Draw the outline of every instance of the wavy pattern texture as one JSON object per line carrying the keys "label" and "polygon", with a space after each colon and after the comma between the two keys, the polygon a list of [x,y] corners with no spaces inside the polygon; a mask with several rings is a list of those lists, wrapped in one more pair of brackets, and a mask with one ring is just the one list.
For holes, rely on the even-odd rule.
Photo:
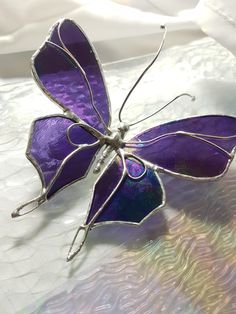
{"label": "wavy pattern texture", "polygon": [[[178,204],[179,210],[175,217],[163,220],[160,214],[142,228],[142,232],[138,234],[138,240],[128,241],[119,255],[110,262],[98,268],[93,273],[78,279],[71,292],[63,291],[50,298],[33,313],[155,313],[235,313],[236,273],[236,240],[236,210],[234,193],[236,186],[236,176],[229,175],[220,183],[198,185],[194,183],[181,183],[177,179],[167,182],[167,189],[171,191],[168,196],[172,198],[170,204]],[[188,196],[186,205],[186,197],[181,196],[181,191],[187,191]],[[199,195],[195,194],[198,188]]]}
{"label": "wavy pattern texture", "polygon": [[[0,231],[0,312],[6,314],[16,313],[33,314],[75,314],[79,313],[106,314],[130,314],[177,313],[190,314],[221,313],[232,314],[236,312],[236,164],[235,160],[229,172],[222,180],[211,183],[196,183],[162,175],[167,194],[167,206],[154,216],[139,228],[111,226],[91,230],[87,244],[73,263],[66,263],[65,258],[74,232],[84,218],[94,178],[92,174],[81,184],[75,184],[59,194],[52,200],[30,215],[14,221],[10,220],[10,212],[21,202],[36,196],[40,186],[36,171],[24,157],[29,125],[33,119],[46,114],[59,112],[59,110],[39,92],[32,81],[24,81],[19,83],[10,84],[0,87],[1,122],[0,143],[0,154],[1,170],[0,174],[1,200]],[[143,114],[151,111],[178,94],[187,91],[197,95],[197,101],[193,104],[184,98],[144,125],[137,125],[134,134],[140,129],[157,123],[198,114],[220,113],[236,115],[235,103],[236,95],[235,83],[236,71],[236,61],[228,52],[211,40],[205,39],[185,46],[172,48],[164,51],[162,57],[133,96],[123,115],[129,120],[139,118]],[[149,58],[145,58],[105,66],[113,108],[113,116],[117,114],[119,106],[132,83]]]}

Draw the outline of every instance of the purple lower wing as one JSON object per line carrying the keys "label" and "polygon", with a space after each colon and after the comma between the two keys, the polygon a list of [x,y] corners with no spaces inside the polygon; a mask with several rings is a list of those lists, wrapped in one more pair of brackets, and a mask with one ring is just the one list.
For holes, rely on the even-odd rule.
{"label": "purple lower wing", "polygon": [[104,132],[104,127],[92,105],[92,101],[87,82],[83,72],[76,62],[65,50],[53,43],[49,42],[46,42],[35,55],[34,54],[32,68],[33,74],[37,82],[42,90],[61,107],[65,110],[69,110],[81,119],[90,125],[102,132]]}
{"label": "purple lower wing", "polygon": [[[36,167],[39,172],[42,181],[43,187],[48,188],[48,187],[58,171],[62,164],[64,159],[74,152],[77,148],[69,143],[67,136],[67,128],[75,123],[66,117],[57,115],[55,116],[44,117],[36,120],[32,125],[29,144],[27,150],[27,156]],[[77,139],[78,144],[92,144],[97,140],[90,134],[80,127],[78,126],[72,130],[71,138],[72,137]],[[84,172],[88,169],[88,162],[82,159],[79,163],[80,170]],[[71,179],[69,176],[67,180]]]}
{"label": "purple lower wing", "polygon": [[[130,143],[134,141],[149,141],[156,138],[156,140],[146,143],[134,145],[130,144],[127,145],[133,154],[166,170],[175,173],[197,178],[213,178],[223,174],[232,160],[231,153],[236,145],[236,118],[227,116],[217,116],[202,116],[167,123],[153,128],[140,134],[130,141]],[[181,131],[189,134],[183,134],[175,133]]]}
{"label": "purple lower wing", "polygon": [[[95,187],[90,209],[86,224],[93,222],[94,225],[107,222],[117,222],[119,221],[129,223],[140,223],[152,212],[163,204],[163,195],[164,193],[161,184],[154,171],[148,169],[142,178],[134,180],[127,175],[123,175],[123,168],[118,157],[115,160],[105,172],[96,184]],[[130,172],[134,171],[138,174],[138,165],[133,166],[134,161],[129,160],[128,165]]]}
{"label": "purple lower wing", "polygon": [[47,194],[47,198],[49,198],[58,191],[75,182],[85,177],[86,176],[95,157],[100,148],[100,144],[96,144],[92,146],[86,146],[74,151],[71,155],[69,155],[63,163],[60,170],[50,184]]}

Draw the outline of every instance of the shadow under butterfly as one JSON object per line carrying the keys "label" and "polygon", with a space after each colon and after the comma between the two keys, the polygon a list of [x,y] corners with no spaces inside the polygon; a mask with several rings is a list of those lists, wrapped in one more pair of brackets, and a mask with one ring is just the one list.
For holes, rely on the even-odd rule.
{"label": "shadow under butterfly", "polygon": [[217,115],[198,116],[176,121],[172,121],[149,129],[128,140],[127,136],[129,129],[156,114],[181,96],[188,96],[195,100],[192,96],[186,93],[179,95],[152,114],[138,121],[128,123],[122,119],[122,112],[129,97],[142,78],[158,57],[163,46],[166,33],[166,27],[162,26],[164,30],[163,38],[156,56],[140,76],[128,94],[120,108],[119,115],[120,126],[115,130],[111,129],[110,103],[103,77],[99,60],[93,47],[84,33],[72,20],[64,19],[59,21],[52,27],[46,40],[37,52],[32,56],[32,70],[34,78],[43,92],[58,105],[63,109],[64,113],[42,117],[34,121],[31,128],[30,137],[26,153],[27,157],[37,169],[42,182],[42,190],[39,196],[31,200],[19,207],[12,213],[12,217],[22,216],[34,210],[41,204],[69,185],[85,177],[93,164],[93,172],[99,174],[98,178],[93,187],[93,194],[84,224],[79,226],[68,252],[67,261],[72,260],[82,247],[90,229],[101,225],[114,223],[139,225],[158,210],[165,204],[165,192],[158,173],[166,173],[189,179],[204,181],[218,179],[226,173],[234,156],[236,141],[236,117]]}

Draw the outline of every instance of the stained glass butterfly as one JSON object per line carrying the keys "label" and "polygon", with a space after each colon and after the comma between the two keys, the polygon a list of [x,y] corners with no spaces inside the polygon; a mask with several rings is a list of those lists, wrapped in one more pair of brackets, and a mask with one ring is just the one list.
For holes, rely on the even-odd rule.
{"label": "stained glass butterfly", "polygon": [[[34,78],[43,92],[58,105],[63,109],[64,113],[40,118],[33,122],[26,154],[28,158],[37,169],[42,182],[42,190],[40,196],[20,206],[12,213],[12,217],[20,216],[32,211],[59,191],[69,185],[85,177],[90,169],[95,173],[99,173],[98,178],[94,185],[92,198],[84,224],[79,227],[75,235],[68,254],[67,261],[71,260],[80,250],[84,243],[89,230],[97,226],[109,223],[127,223],[136,225],[140,224],[165,204],[165,192],[158,174],[161,172],[196,180],[214,180],[224,175],[228,169],[233,157],[236,144],[236,118],[231,116],[213,115],[193,117],[156,126],[141,133],[130,140],[126,140],[129,128],[156,114],[159,110],[141,120],[128,124],[122,120],[122,112],[128,98],[140,80],[157,58],[163,45],[166,32],[165,26],[162,43],[154,59],[138,79],[124,101],[119,112],[120,126],[114,132],[111,128],[110,103],[98,58],[92,45],[82,30],[72,20],[64,19],[56,23],[52,28],[46,40],[39,50],[32,56],[32,70]],[[187,94],[181,94],[160,109],[162,109],[179,97]]]}

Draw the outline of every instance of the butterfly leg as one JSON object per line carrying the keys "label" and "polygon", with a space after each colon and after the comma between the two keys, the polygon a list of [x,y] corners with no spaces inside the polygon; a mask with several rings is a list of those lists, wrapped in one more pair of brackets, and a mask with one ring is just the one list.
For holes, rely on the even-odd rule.
{"label": "butterfly leg", "polygon": [[[67,262],[71,261],[79,252],[83,246],[86,240],[90,227],[89,225],[80,225],[74,237],[69,250],[67,257]],[[77,249],[72,252],[72,250],[74,246],[76,241],[79,242],[79,245]],[[79,240],[79,236],[80,234],[80,238]]]}
{"label": "butterfly leg", "polygon": [[154,170],[154,166],[142,159],[134,155],[121,150],[121,154],[118,153],[106,168],[95,184],[90,207],[84,224],[78,228],[70,248],[67,261],[72,260],[81,249],[86,239],[89,230],[105,224],[118,223],[126,223],[134,225],[138,225],[145,220],[165,204],[165,194],[163,186],[160,179]]}
{"label": "butterfly leg", "polygon": [[[79,226],[74,237],[69,250],[67,257],[67,261],[71,261],[81,250],[86,240],[89,230],[92,229],[98,217],[103,211],[108,202],[109,202],[121,184],[127,173],[127,170],[125,162],[125,153],[121,148],[105,168],[103,172],[98,179],[94,186],[93,191],[94,189],[93,199],[90,205],[90,208],[85,223]],[[101,186],[103,186],[105,182],[108,186],[109,183],[114,185],[112,191],[104,198],[103,202],[99,204],[95,204],[97,201],[93,202],[96,196],[96,193],[100,193]],[[113,171],[117,172],[117,165],[115,160],[118,154],[121,160],[122,169],[119,169],[120,172],[114,181],[111,174],[110,176],[109,171],[113,172]],[[95,213],[90,216],[90,214],[95,207]],[[74,247],[78,247],[75,250]],[[111,182],[107,181],[111,180]]]}
{"label": "butterfly leg", "polygon": [[14,218],[25,215],[33,211],[39,207],[40,205],[46,201],[46,194],[44,193],[23,204],[17,208],[12,212],[11,217]]}

